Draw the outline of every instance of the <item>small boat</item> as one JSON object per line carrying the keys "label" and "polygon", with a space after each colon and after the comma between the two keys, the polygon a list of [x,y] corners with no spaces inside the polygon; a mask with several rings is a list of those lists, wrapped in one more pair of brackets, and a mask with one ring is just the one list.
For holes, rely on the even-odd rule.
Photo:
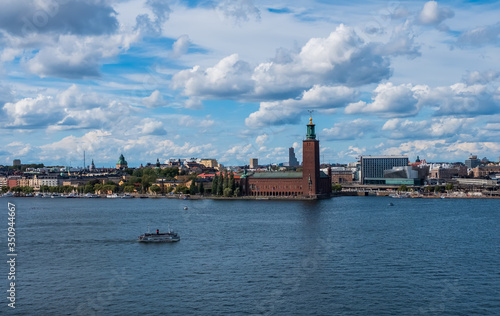
{"label": "small boat", "polygon": [[157,229],[156,233],[149,233],[149,225],[148,227],[148,232],[143,234],[138,237],[138,241],[140,242],[147,243],[163,243],[176,242],[180,240],[180,236],[176,233],[172,231],[169,228],[168,232],[164,233],[160,233],[158,229]]}
{"label": "small boat", "polygon": [[188,210],[188,207],[186,206],[184,206],[184,210]]}
{"label": "small boat", "polygon": [[395,205],[391,202],[387,205],[389,206],[393,206]]}
{"label": "small boat", "polygon": [[110,199],[114,199],[118,198],[118,196],[115,192],[114,194],[108,194],[106,197]]}
{"label": "small boat", "polygon": [[8,192],[4,194],[3,193],[2,197],[12,197],[15,195],[11,192]]}
{"label": "small boat", "polygon": [[44,197],[43,196],[43,194],[41,193],[37,193],[36,192],[35,197],[40,198]]}
{"label": "small boat", "polygon": [[57,193],[53,193],[51,196],[51,198],[62,198],[65,197]]}
{"label": "small boat", "polygon": [[131,199],[135,197],[130,194],[125,194],[119,197],[122,199]]}

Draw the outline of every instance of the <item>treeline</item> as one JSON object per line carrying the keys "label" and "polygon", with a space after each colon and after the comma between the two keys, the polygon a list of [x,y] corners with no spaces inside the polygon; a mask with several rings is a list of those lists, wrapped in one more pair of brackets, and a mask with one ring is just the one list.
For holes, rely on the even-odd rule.
{"label": "treeline", "polygon": [[226,170],[225,172],[220,172],[219,176],[215,175],[212,184],[212,194],[218,196],[230,197],[231,196],[238,196],[241,194],[239,186],[237,188],[235,183],[234,174],[232,171],[229,174]]}

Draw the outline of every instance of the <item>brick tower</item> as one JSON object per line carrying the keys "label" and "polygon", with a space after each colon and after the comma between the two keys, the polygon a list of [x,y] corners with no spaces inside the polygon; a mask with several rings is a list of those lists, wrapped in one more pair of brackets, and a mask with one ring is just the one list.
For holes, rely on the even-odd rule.
{"label": "brick tower", "polygon": [[303,183],[302,187],[304,196],[308,196],[314,198],[319,194],[320,165],[320,161],[319,142],[316,138],[315,129],[315,124],[312,123],[312,117],[310,117],[309,122],[307,126],[307,131],[306,138],[303,142]]}

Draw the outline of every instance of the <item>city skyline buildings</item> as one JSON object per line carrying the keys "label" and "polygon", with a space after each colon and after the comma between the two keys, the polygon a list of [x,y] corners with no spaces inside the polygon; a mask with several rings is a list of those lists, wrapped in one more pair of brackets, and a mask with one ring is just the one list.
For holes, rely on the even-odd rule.
{"label": "city skyline buildings", "polygon": [[114,166],[117,153],[123,153],[134,167],[139,162],[176,157],[216,157],[224,165],[244,165],[255,155],[264,164],[287,162],[290,143],[298,156],[302,155],[300,127],[307,118],[307,110],[315,110],[314,122],[323,127],[316,133],[322,143],[320,155],[326,163],[348,163],[363,155],[401,155],[425,157],[429,161],[461,161],[471,153],[492,158],[500,156],[500,92],[499,88],[500,70],[494,61],[500,55],[498,19],[500,4],[496,2],[443,1],[382,3],[372,2],[326,3],[322,1],[276,3],[268,1],[179,1],[174,3],[134,0],[116,2],[52,1],[52,3],[6,0],[0,6],[0,163],[9,166],[14,159],[50,165],[79,165],[84,152],[100,165]]}

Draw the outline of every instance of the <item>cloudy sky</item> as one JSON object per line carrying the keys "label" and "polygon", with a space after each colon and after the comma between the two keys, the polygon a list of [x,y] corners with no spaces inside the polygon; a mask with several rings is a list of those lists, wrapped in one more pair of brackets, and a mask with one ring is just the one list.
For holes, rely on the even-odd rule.
{"label": "cloudy sky", "polygon": [[262,164],[287,161],[288,147],[294,146],[301,162],[301,143],[311,109],[321,145],[321,161],[345,163],[355,161],[359,155],[404,154],[414,161],[417,155],[429,161],[464,161],[470,153],[496,161],[500,155],[500,3],[496,1],[304,1],[224,0],[220,1],[112,0],[3,0],[0,4],[0,164],[9,164],[18,157],[22,162],[82,166],[84,150],[88,161],[93,158],[97,166],[113,166],[122,152],[131,166],[173,158],[215,158],[227,165],[248,164],[249,158],[257,157]]}

